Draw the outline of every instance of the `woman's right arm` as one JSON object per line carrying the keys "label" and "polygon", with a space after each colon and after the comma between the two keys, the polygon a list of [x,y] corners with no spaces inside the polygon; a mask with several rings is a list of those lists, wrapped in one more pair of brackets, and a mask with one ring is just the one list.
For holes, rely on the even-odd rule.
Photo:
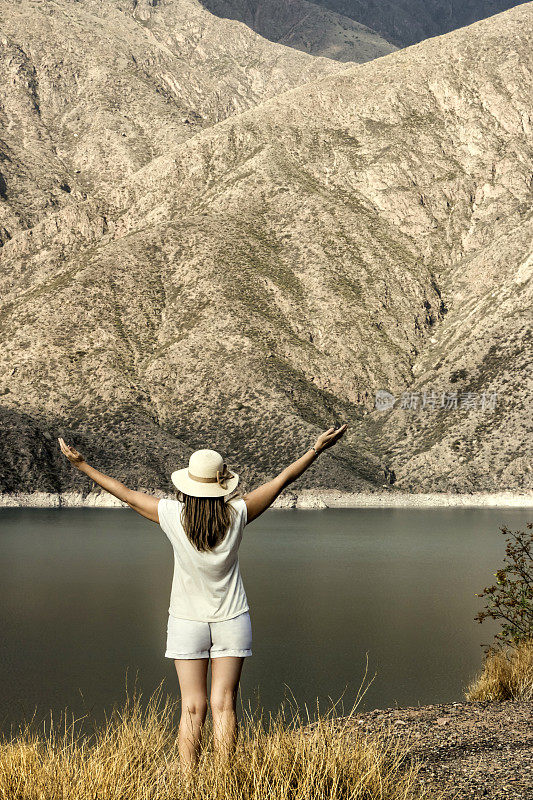
{"label": "woman's right arm", "polygon": [[74,448],[66,444],[63,438],[59,437],[58,441],[62,452],[75,467],[85,474],[105,490],[127,504],[137,513],[155,523],[159,524],[158,507],[158,498],[145,493],[130,489],[117,480],[97,470],[86,462],[83,456]]}
{"label": "woman's right arm", "polygon": [[318,437],[313,448],[309,448],[305,454],[286,468],[273,479],[250,492],[243,497],[247,507],[247,524],[255,519],[272,504],[275,499],[286,487],[300,476],[317,458],[317,454],[334,445],[346,431],[348,425],[344,424],[338,429],[330,428]]}

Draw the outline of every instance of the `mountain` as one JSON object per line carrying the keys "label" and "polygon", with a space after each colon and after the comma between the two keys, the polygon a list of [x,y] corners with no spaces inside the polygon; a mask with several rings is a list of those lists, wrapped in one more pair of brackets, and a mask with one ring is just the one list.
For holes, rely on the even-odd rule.
{"label": "mountain", "polygon": [[313,0],[309,3],[304,0],[201,0],[204,6],[220,17],[240,20],[266,38],[311,53],[345,61],[363,62],[390,52],[396,47],[404,47],[428,38],[445,33],[509,9],[519,4],[518,0],[469,0],[459,3],[446,0]]}
{"label": "mountain", "polygon": [[[64,0],[54,3],[0,0],[2,23],[0,34],[0,75],[2,82],[3,180],[7,182],[7,202],[3,207],[4,226],[11,231],[31,229],[47,212],[72,205],[72,199],[86,193],[88,199],[106,192],[107,183],[115,184],[198,131],[288,89],[339,69],[341,65],[271,44],[239,23],[217,19],[194,0],[168,0],[159,6],[155,0],[120,4],[107,0]],[[27,138],[28,148],[22,148],[21,134]]]}
{"label": "mountain", "polygon": [[512,8],[521,3],[516,0],[463,0],[459,3],[452,0],[313,0],[319,5],[356,20],[368,26],[392,42],[401,47],[413,44],[430,37],[443,34]]}
{"label": "mountain", "polygon": [[323,56],[345,62],[350,61],[361,63],[393,52],[397,48],[375,31],[348,15],[339,14],[317,3],[303,0],[213,0],[202,0],[202,4],[210,11],[220,17],[241,21],[265,38],[315,55]]}
{"label": "mountain", "polygon": [[[54,437],[62,434],[101,468],[139,487],[168,489],[168,474],[198,447],[215,447],[243,477],[245,488],[271,475],[309,447],[318,431],[337,418],[351,423],[341,448],[325,453],[298,485],[356,490],[391,486],[414,491],[522,488],[531,486],[531,106],[531,3],[372,61],[341,69],[333,62],[281,48],[308,68],[323,69],[322,77],[262,100],[247,95],[248,108],[216,122],[213,117],[183,136],[174,116],[163,111],[160,76],[170,65],[149,49],[138,72],[126,58],[134,40],[154,47],[179,41],[178,27],[192,36],[188,19],[151,6],[150,31],[130,14],[120,29],[114,4],[56,3],[50,17],[90,11],[84,23],[95,35],[93,52],[73,22],[33,26],[21,12],[37,13],[28,0],[10,10],[9,48],[1,62],[7,98],[3,107],[3,223],[0,372],[3,491],[54,491],[89,486],[58,454]],[[477,407],[403,409],[402,396],[456,391]],[[232,24],[242,36],[255,36],[241,25],[212,18],[213,29],[191,49],[207,62],[218,24]],[[373,396],[383,388],[398,398],[392,410],[376,411]],[[113,50],[115,68],[107,82],[98,68]],[[228,55],[226,76],[242,74]],[[208,108],[198,88],[195,110]],[[481,393],[500,398],[481,407]],[[281,47],[261,40],[265,49]]]}

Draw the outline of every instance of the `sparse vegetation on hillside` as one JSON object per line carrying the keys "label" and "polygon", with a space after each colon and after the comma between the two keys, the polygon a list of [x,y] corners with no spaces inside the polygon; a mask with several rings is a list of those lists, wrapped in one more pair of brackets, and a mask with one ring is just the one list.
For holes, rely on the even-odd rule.
{"label": "sparse vegetation on hillside", "polygon": [[[88,491],[88,483],[61,464],[60,459],[38,444],[65,435],[103,468],[134,486],[166,491],[170,472],[196,448],[209,446],[222,452],[248,485],[269,478],[336,417],[351,424],[342,449],[302,477],[299,487],[381,492],[385,479],[380,461],[396,475],[392,491],[420,492],[529,490],[532,398],[523,377],[531,361],[530,198],[531,129],[527,123],[531,78],[531,3],[379,59],[348,67],[268,42],[242,25],[214,16],[194,0],[116,4],[113,0],[44,3],[2,1],[2,41],[0,52],[3,136],[0,143],[2,262],[0,289],[0,429],[14,445],[0,451],[0,492]],[[403,406],[402,396],[458,391],[459,408]],[[376,411],[373,399],[380,388],[398,398],[392,410]],[[496,408],[480,407],[482,393],[498,395]],[[460,405],[469,392],[478,404]]]}

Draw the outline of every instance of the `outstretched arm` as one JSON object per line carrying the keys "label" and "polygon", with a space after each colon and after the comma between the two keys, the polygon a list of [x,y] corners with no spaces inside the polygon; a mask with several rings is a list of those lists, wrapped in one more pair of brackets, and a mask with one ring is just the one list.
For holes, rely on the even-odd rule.
{"label": "outstretched arm", "polygon": [[142,492],[131,490],[119,481],[100,472],[88,464],[79,452],[65,443],[63,439],[59,438],[60,449],[73,465],[105,490],[127,504],[140,515],[154,522],[159,524],[158,509],[158,498]]}
{"label": "outstretched arm", "polygon": [[269,507],[276,498],[286,487],[300,476],[316,459],[322,451],[332,446],[340,439],[347,429],[347,425],[343,424],[339,429],[330,428],[318,437],[313,448],[309,448],[305,454],[286,468],[273,479],[244,496],[247,509],[247,522],[249,523]]}

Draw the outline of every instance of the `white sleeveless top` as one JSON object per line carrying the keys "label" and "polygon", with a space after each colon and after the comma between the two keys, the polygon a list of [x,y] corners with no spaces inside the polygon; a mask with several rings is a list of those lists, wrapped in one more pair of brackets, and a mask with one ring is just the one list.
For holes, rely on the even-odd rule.
{"label": "white sleeveless top", "polygon": [[228,501],[236,510],[235,518],[223,539],[210,551],[198,551],[188,537],[180,521],[182,504],[178,500],[162,499],[158,502],[159,524],[171,542],[174,553],[174,570],[169,612],[173,616],[186,619],[208,622],[220,621],[232,618],[250,609],[249,608],[239,568],[238,553],[244,527],[247,522],[247,507],[242,497]]}

